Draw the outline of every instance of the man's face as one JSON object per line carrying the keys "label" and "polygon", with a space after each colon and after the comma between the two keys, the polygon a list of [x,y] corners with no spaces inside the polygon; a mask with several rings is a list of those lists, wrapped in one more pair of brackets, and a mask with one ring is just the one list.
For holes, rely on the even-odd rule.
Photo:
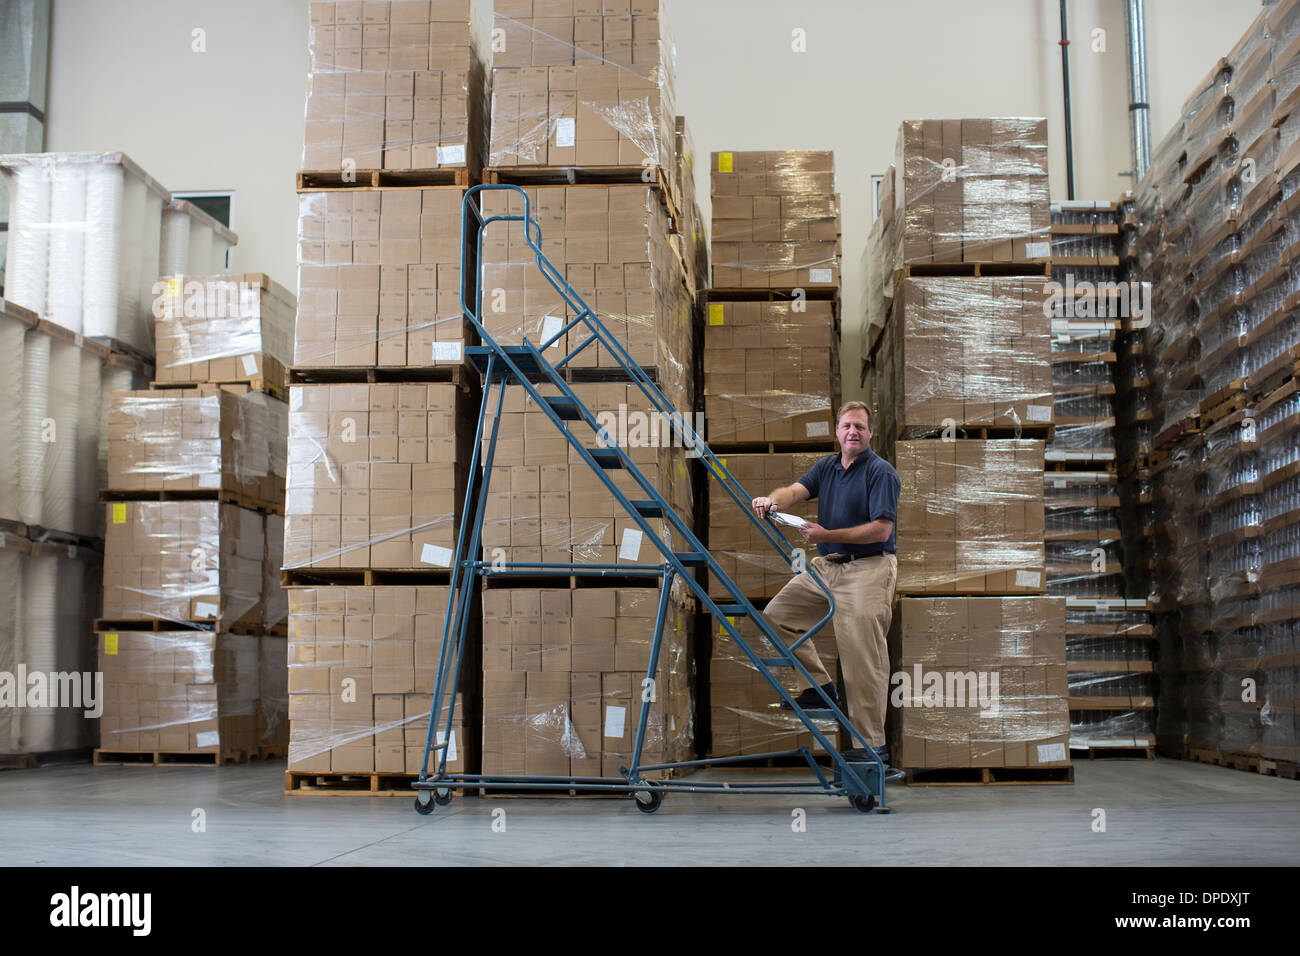
{"label": "man's face", "polygon": [[863,410],[853,409],[844,413],[837,425],[837,437],[841,448],[851,456],[855,456],[867,450],[872,436],[872,432],[868,416]]}

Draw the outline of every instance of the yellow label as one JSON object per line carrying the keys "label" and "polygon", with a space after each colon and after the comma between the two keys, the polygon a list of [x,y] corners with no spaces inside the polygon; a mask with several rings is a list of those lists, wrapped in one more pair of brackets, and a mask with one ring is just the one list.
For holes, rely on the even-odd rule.
{"label": "yellow label", "polygon": [[727,465],[727,461],[725,457],[720,457],[718,460],[721,467],[726,469]]}
{"label": "yellow label", "polygon": [[[719,626],[719,636],[728,636],[728,632],[725,626],[721,624]],[[735,618],[732,616],[726,616],[726,621],[734,627],[735,625]]]}
{"label": "yellow label", "polygon": [[114,524],[124,524],[126,521],[126,503],[114,503],[112,509],[112,519]]}
{"label": "yellow label", "polygon": [[724,304],[709,304],[709,325],[714,326],[719,326],[724,325]]}
{"label": "yellow label", "polygon": [[105,651],[106,655],[118,655],[118,633],[114,633],[105,634]]}
{"label": "yellow label", "polygon": [[720,152],[718,160],[718,172],[728,173],[732,172],[733,165],[733,154],[730,152]]}
{"label": "yellow label", "polygon": [[181,291],[181,286],[180,277],[169,277],[167,281],[167,289],[169,296],[174,298],[179,296]]}

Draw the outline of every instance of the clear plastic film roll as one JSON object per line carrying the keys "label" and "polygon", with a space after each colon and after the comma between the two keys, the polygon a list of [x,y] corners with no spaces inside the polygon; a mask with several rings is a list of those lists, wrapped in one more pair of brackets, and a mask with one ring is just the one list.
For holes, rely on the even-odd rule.
{"label": "clear plastic film roll", "polygon": [[[595,313],[636,365],[655,368],[659,386],[680,410],[692,399],[693,332],[690,299],[680,252],[669,240],[670,226],[667,210],[658,189],[641,185],[589,186],[528,188],[529,213],[541,226],[542,250],[569,285]],[[483,249],[481,321],[499,344],[519,344],[525,337],[538,347],[560,332],[576,315],[538,270],[535,253],[527,243],[520,221],[489,226]],[[523,215],[524,199],[514,191],[484,194],[484,215]],[[567,363],[572,368],[616,368],[617,360],[600,344],[591,344]],[[548,354],[556,361],[592,337],[590,330],[581,323],[551,344]]]}
{"label": "clear plastic film roll", "polygon": [[770,441],[826,446],[834,436],[834,415],[840,399],[838,332],[833,303],[813,300],[799,303],[771,302],[709,302],[704,342],[705,417],[708,425],[708,441],[715,443]]}
{"label": "clear plastic film roll", "polygon": [[[807,747],[815,752],[822,748],[794,712],[780,709],[780,697],[736,643],[714,622],[709,677],[710,710],[712,737],[709,753],[713,756],[738,756]],[[832,622],[828,622],[812,642],[824,667],[834,677],[838,666],[838,650]],[[771,657],[775,652],[750,619],[737,617],[733,623],[748,647],[761,657]],[[806,687],[789,668],[775,670],[787,692],[796,698]],[[817,721],[820,731],[836,745],[840,745],[839,728],[834,720]]]}
{"label": "clear plastic film roll", "polygon": [[615,9],[608,6],[580,15],[545,16],[529,2],[495,4],[489,165],[493,167],[538,166],[655,166],[671,170],[675,143],[675,44],[664,11],[656,0]]}
{"label": "clear plastic film roll", "polygon": [[899,558],[899,593],[1041,593],[1045,585],[1044,570],[1043,442],[1010,440],[898,441],[895,462],[901,485],[897,531]]}
{"label": "clear plastic film roll", "polygon": [[[508,391],[499,428],[483,531],[484,560],[511,563],[536,562],[589,564],[654,563],[661,554],[558,429],[517,390]],[[605,431],[607,445],[621,447],[682,518],[690,523],[695,510],[689,456],[667,417],[652,412],[637,387],[619,383],[579,383],[571,386]],[[625,471],[621,469],[604,472],[629,499],[644,494]],[[664,518],[647,518],[656,536],[672,546],[672,527]],[[484,435],[484,457],[495,418],[495,404],[490,404]],[[684,423],[699,432],[702,423],[688,416]]]}
{"label": "clear plastic film roll", "polygon": [[[358,587],[297,588],[289,592],[288,683],[289,769],[295,771],[416,773],[420,770],[437,676],[448,594],[447,587]],[[469,770],[468,756],[478,751],[471,728],[476,714],[466,712],[467,688],[463,683],[456,699],[456,721],[449,740],[447,768],[452,771]],[[450,702],[450,676],[444,686],[443,720]]]}
{"label": "clear plastic film roll", "polygon": [[215,501],[120,501],[107,503],[102,617],[111,620],[194,622],[210,623],[218,630],[235,628],[259,633],[269,625],[264,608],[267,582],[266,516],[258,512]]}
{"label": "clear plastic film roll", "polygon": [[1039,118],[981,118],[977,119],[906,121],[900,128],[895,153],[896,182],[894,189],[896,239],[892,254],[893,268],[931,262],[1020,261],[1051,256],[1046,120]]}
{"label": "clear plastic film roll", "polygon": [[243,381],[262,377],[279,387],[292,358],[296,302],[292,293],[262,274],[170,275],[156,280],[154,304],[157,382],[204,382]]}
{"label": "clear plastic film roll", "polygon": [[892,675],[890,705],[895,716],[892,758],[895,765],[916,768],[987,766],[1004,767],[1063,765],[1068,762],[1067,741],[1069,726],[1065,646],[1065,601],[1058,598],[1001,597],[959,598],[904,599],[890,635]]}
{"label": "clear plastic film roll", "polygon": [[[710,551],[744,594],[751,597],[772,597],[795,575],[790,560],[775,550],[747,515],[715,481],[709,481],[709,526],[707,542]],[[767,495],[777,488],[789,486],[815,465],[824,455],[820,453],[780,453],[776,454],[728,454],[720,456],[721,464],[744,489],[748,499]],[[817,502],[807,501],[790,507],[787,512],[814,522],[817,517]]]}
{"label": "clear plastic film roll", "polygon": [[483,600],[483,772],[568,776],[621,776],[619,766],[630,766],[642,702],[650,702],[642,764],[689,759],[695,745],[688,641],[693,621],[679,581],[670,597],[656,677],[647,678],[660,591],[656,589],[488,589]]}
{"label": "clear plastic film roll", "polygon": [[841,254],[839,197],[836,191],[833,153],[829,151],[781,150],[718,152],[711,154],[712,242],[713,286],[717,288],[776,288],[838,286]]}
{"label": "clear plastic film roll", "polygon": [[159,632],[113,631],[98,634],[99,664],[104,680],[104,707],[99,723],[101,748],[111,751],[144,751],[250,753],[255,757],[262,746],[282,752],[287,739],[284,640],[226,633],[184,630]]}
{"label": "clear plastic film roll", "polygon": [[447,569],[452,561],[469,452],[467,430],[473,431],[457,385],[421,384],[302,385],[290,387],[288,457],[283,565],[289,569],[312,568]]}
{"label": "clear plastic film roll", "polygon": [[431,3],[398,1],[388,5],[351,2],[310,4],[309,54],[310,58],[302,167],[306,170],[420,170],[443,166],[479,169],[484,165],[487,131],[487,82],[485,65],[489,60],[490,4],[465,0],[435,0]]}
{"label": "clear plastic film roll", "polygon": [[462,363],[468,338],[460,301],[461,191],[443,189],[402,189],[371,191],[334,190],[299,194],[299,308],[294,337],[294,364],[300,367],[403,367]]}
{"label": "clear plastic film roll", "polygon": [[108,488],[117,491],[220,490],[245,496],[252,503],[283,510],[288,418],[287,404],[260,392],[239,393],[214,386],[200,386],[198,390],[154,390],[111,393],[108,415]]}
{"label": "clear plastic film roll", "polygon": [[1095,748],[1120,747],[1149,747],[1155,745],[1155,710],[1091,711],[1075,711],[1071,713],[1070,736],[1072,746]]}
{"label": "clear plastic film roll", "polygon": [[879,429],[888,436],[908,429],[976,426],[1041,427],[1053,421],[1053,389],[1048,317],[1050,301],[1045,280],[1033,278],[962,278],[903,279],[875,361],[880,395],[893,397],[881,402]]}

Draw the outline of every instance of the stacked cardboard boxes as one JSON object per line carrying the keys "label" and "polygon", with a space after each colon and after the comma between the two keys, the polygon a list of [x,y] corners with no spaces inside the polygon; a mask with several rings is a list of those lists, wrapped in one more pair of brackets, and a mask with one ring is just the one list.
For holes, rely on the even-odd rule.
{"label": "stacked cardboard boxes", "polygon": [[263,274],[196,276],[182,274],[159,280],[161,311],[156,325],[157,381],[165,383],[215,382],[256,382],[282,398],[286,369],[290,361],[294,334],[295,296]]}
{"label": "stacked cardboard boxes", "polygon": [[482,168],[486,142],[486,70],[488,38],[487,5],[469,0],[396,0],[390,2],[345,0],[310,4],[310,67],[302,164],[303,170],[426,170],[438,167]]}
{"label": "stacked cardboard boxes", "polygon": [[300,193],[298,250],[300,299],[292,363],[299,368],[424,366],[461,364],[465,344],[470,344],[461,307],[461,189],[440,187],[423,189],[331,190]]}
{"label": "stacked cardboard boxes", "polygon": [[839,200],[836,192],[833,153],[829,151],[778,150],[717,152],[711,155],[712,238],[713,288],[837,288],[839,284],[840,236]]}
{"label": "stacked cardboard boxes", "polygon": [[642,756],[643,765],[690,758],[694,740],[689,648],[690,617],[680,581],[671,595],[657,670],[653,677],[647,677],[660,592],[651,588],[490,589],[483,592],[483,772],[557,776],[622,776],[619,767],[631,765],[642,701],[650,703]]}
{"label": "stacked cardboard boxes", "polygon": [[1068,726],[1065,633],[1066,610],[1064,599],[1044,597],[983,597],[904,599],[894,617],[890,638],[895,677],[891,680],[891,710],[894,715],[894,759],[911,768],[1043,768],[1068,766]]}
{"label": "stacked cardboard boxes", "polygon": [[[660,387],[675,407],[686,411],[693,396],[693,332],[691,322],[693,295],[687,287],[683,262],[669,237],[671,227],[660,188],[637,185],[542,187],[527,189],[529,213],[542,227],[542,250],[580,297],[594,310],[635,364],[656,370]],[[483,241],[482,311],[485,327],[499,344],[517,344],[526,336],[535,346],[543,343],[576,316],[536,266],[536,255],[526,242],[521,222],[494,225]],[[484,215],[523,215],[523,197],[513,192],[486,194]],[[571,368],[616,368],[616,359],[603,346],[592,344],[568,363]],[[555,361],[591,336],[581,324],[550,347]]]}
{"label": "stacked cardboard boxes", "polygon": [[[288,693],[292,735],[289,744],[289,766],[294,771],[328,773],[418,773],[424,752],[447,607],[447,588],[434,586],[388,587],[343,586],[290,590]],[[470,768],[477,741],[462,696],[456,696],[456,723],[448,740],[447,769],[454,772]]]}
{"label": "stacked cardboard boxes", "polygon": [[666,173],[673,165],[675,104],[675,46],[659,0],[502,0],[495,5],[492,87],[490,166],[660,166]]}

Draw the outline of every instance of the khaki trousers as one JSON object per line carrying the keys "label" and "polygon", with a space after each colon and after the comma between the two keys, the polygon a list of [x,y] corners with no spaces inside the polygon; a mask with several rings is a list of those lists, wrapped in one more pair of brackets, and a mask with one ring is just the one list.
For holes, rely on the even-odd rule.
{"label": "khaki trousers", "polygon": [[[873,747],[885,745],[885,723],[889,684],[889,662],[887,640],[897,575],[897,555],[883,554],[841,564],[833,563],[818,555],[810,563],[834,596],[836,608],[832,621],[845,680],[849,718]],[[793,643],[825,614],[828,606],[825,595],[806,571],[792,578],[769,603],[762,614],[788,643]],[[835,679],[825,670],[810,639],[796,649],[795,655],[819,686],[830,683]]]}

